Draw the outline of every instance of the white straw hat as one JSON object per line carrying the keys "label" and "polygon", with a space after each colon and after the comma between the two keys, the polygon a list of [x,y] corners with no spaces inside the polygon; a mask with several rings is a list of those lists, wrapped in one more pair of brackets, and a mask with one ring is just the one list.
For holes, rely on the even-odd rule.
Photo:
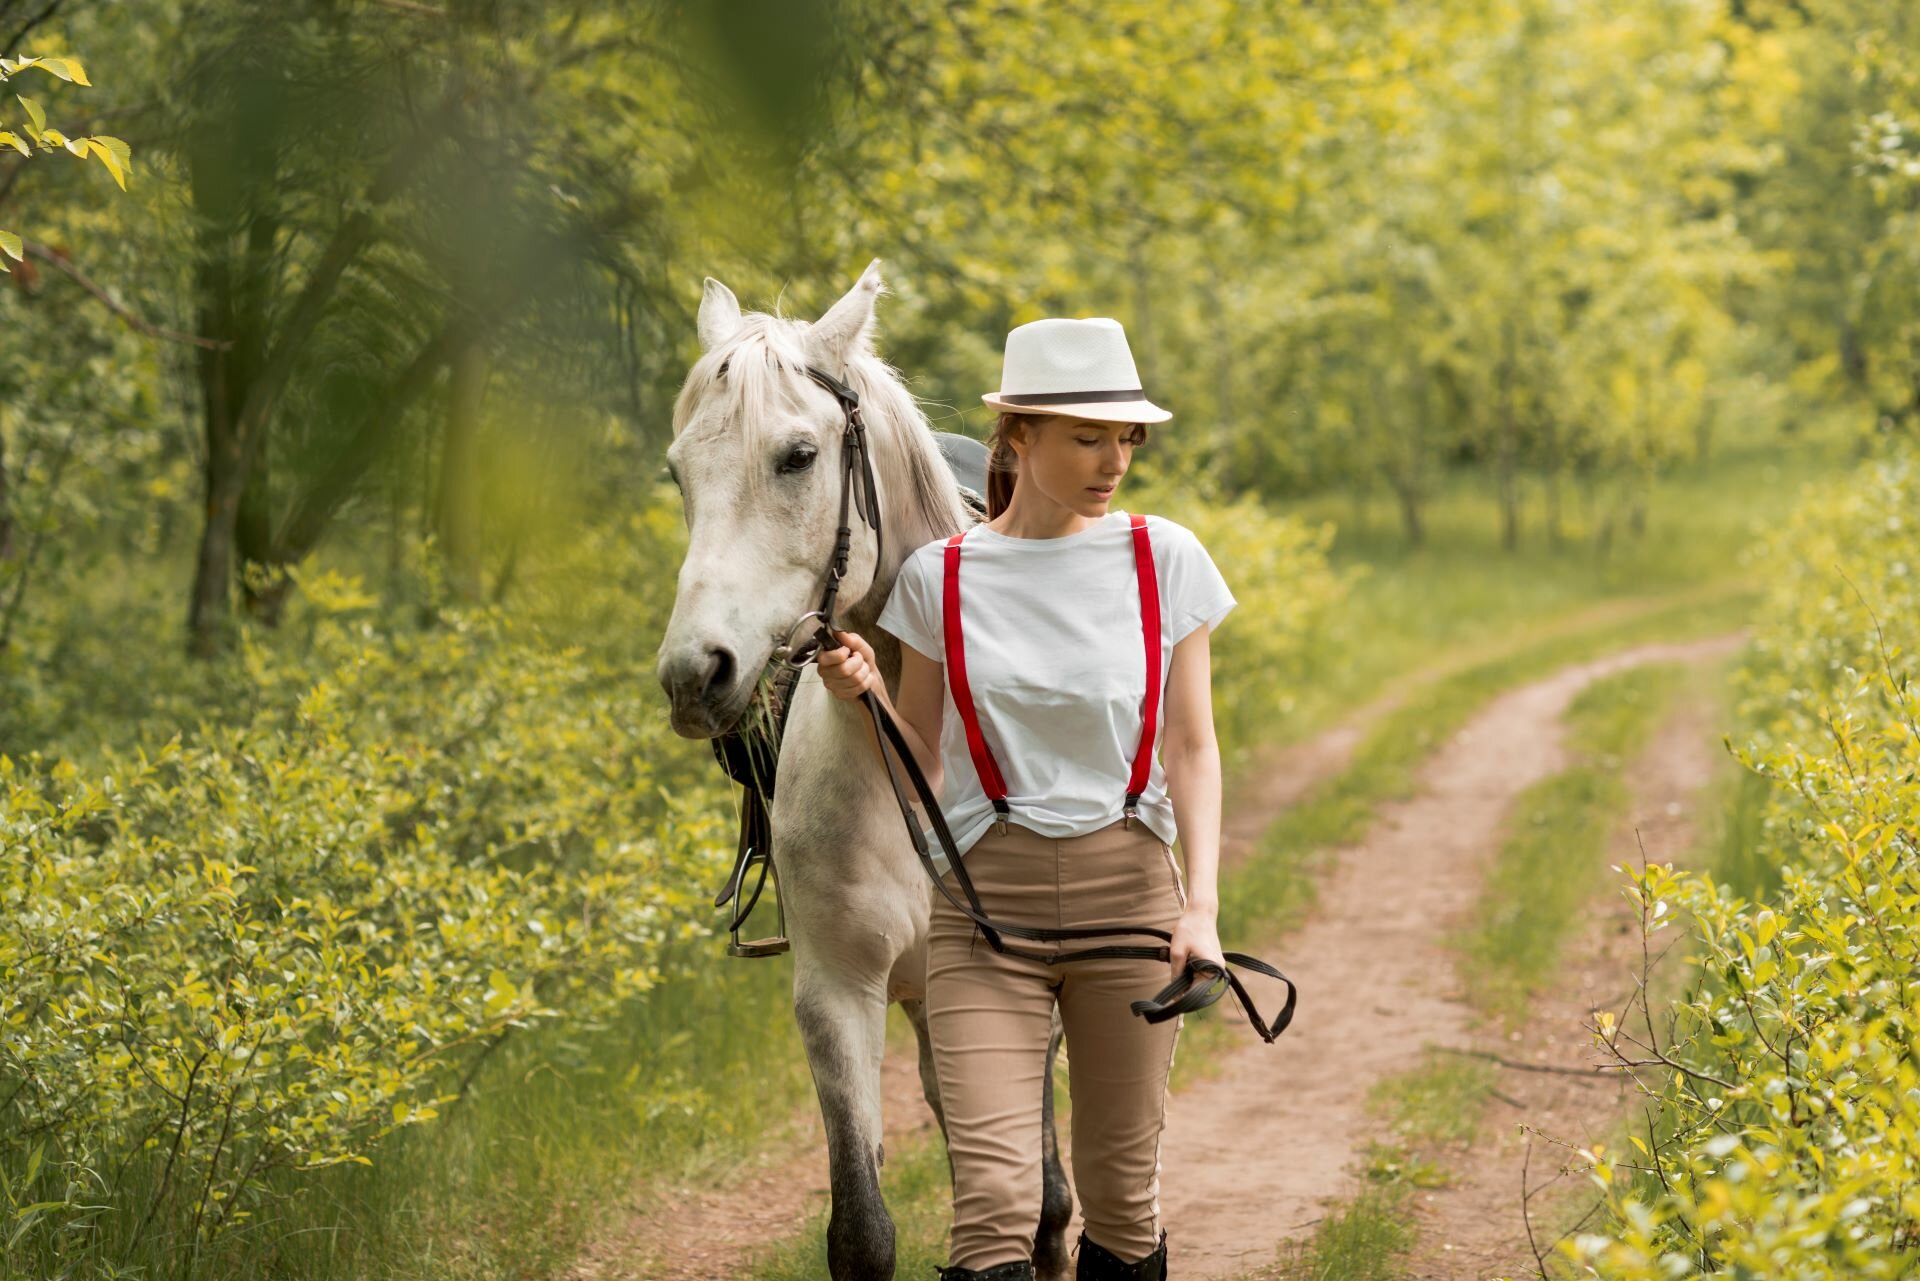
{"label": "white straw hat", "polygon": [[1018,326],[1007,335],[1000,391],[981,396],[986,405],[1005,411],[1063,415],[1097,421],[1156,423],[1172,418],[1172,414],[1147,400],[1121,324],[1112,318],[1101,317],[1080,319],[1046,318]]}

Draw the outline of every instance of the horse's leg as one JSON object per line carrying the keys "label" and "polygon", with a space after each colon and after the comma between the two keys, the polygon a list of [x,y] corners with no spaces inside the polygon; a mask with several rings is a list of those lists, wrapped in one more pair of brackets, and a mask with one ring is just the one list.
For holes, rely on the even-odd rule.
{"label": "horse's leg", "polygon": [[918,1069],[924,1096],[944,1136],[946,1132],[946,1119],[941,1101],[924,998],[903,998],[898,1002],[914,1028],[918,1044]]}
{"label": "horse's leg", "polygon": [[1073,1197],[1060,1156],[1055,1119],[1054,1066],[1064,1038],[1064,1027],[1056,1005],[1049,1039],[1043,1088],[1042,1138],[1043,1156],[1042,1206],[1033,1254],[1033,1264],[1038,1281],[1064,1281],[1071,1268],[1066,1237],[1073,1207]]}
{"label": "horse's leg", "polygon": [[818,1094],[827,1140],[830,1169],[831,1209],[827,1233],[829,1274],[833,1281],[891,1281],[895,1267],[895,1231],[879,1191],[878,1170],[884,1160],[880,1083],[887,1001],[882,990],[853,976],[836,974],[819,965],[796,966],[795,1011]]}

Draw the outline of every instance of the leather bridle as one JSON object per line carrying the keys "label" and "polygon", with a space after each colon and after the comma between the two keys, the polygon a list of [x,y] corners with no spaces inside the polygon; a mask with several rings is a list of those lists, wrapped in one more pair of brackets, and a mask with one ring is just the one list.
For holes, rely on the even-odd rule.
{"label": "leather bridle", "polygon": [[[1151,926],[1046,928],[996,922],[986,916],[938,801],[892,717],[870,690],[859,695],[881,739],[894,750],[880,753],[921,865],[946,900],[975,922],[996,952],[1052,964],[1111,957],[1170,960],[1171,933]],[[851,543],[850,499],[876,535],[876,566],[880,565],[883,543],[873,469],[857,391],[828,373],[809,365],[807,374],[836,397],[843,409],[842,481],[837,537],[820,608],[801,616],[785,635],[784,669],[775,681],[779,725],[773,742],[777,744],[783,731],[792,682],[798,671],[824,650],[842,647],[831,626],[839,586],[845,575]],[[1190,955],[1183,973],[1151,998],[1131,1002],[1131,1010],[1153,1024],[1212,1005],[1230,988],[1236,994],[1251,1025],[1270,1044],[1291,1023],[1298,995],[1294,983],[1273,966],[1242,952],[1223,950],[1224,967],[1207,958]],[[771,861],[764,801],[760,813],[750,816],[740,859],[715,905],[734,897],[748,861],[748,840],[755,842],[763,867],[751,896],[733,919],[736,955],[764,955],[738,943],[737,930],[759,898]],[[1286,985],[1285,1003],[1271,1024],[1264,1022],[1232,966],[1236,965],[1278,979]],[[1146,935],[1163,941],[1160,945],[1114,944],[1047,953],[1015,948],[1002,941],[1002,934],[1035,941],[1087,938],[1120,934]],[[915,817],[895,762],[897,758],[926,812],[967,901],[963,903],[949,890],[933,861],[923,828]],[[796,648],[792,644],[794,633],[810,619],[817,620],[814,635]]]}

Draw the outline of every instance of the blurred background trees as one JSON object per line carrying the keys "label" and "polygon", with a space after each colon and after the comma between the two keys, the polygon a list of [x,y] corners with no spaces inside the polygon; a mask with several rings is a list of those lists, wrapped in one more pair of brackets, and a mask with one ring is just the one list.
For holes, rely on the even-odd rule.
{"label": "blurred background trees", "polygon": [[[1436,484],[1463,471],[1483,475],[1500,507],[1503,540],[1606,541],[1640,529],[1657,469],[1853,401],[1862,438],[1911,430],[1920,408],[1920,338],[1915,338],[1913,16],[1895,2],[1823,8],[1637,0],[1602,11],[1546,1],[1306,6],[1198,0],[1174,18],[1156,4],[1018,0],[991,7],[817,1],[719,6],[447,0],[157,0],[112,4],[8,4],[0,28],[6,48],[57,58],[84,49],[106,87],[41,95],[74,134],[118,129],[141,159],[131,195],[119,199],[104,168],[38,164],[0,148],[0,224],[24,228],[76,277],[20,271],[5,289],[5,593],[27,611],[32,584],[111,563],[95,532],[193,566],[179,603],[193,653],[223,652],[236,614],[270,626],[283,614],[289,569],[333,540],[401,573],[425,545],[461,597],[505,597],[524,554],[588,516],[637,501],[655,476],[702,274],[724,275],[752,299],[812,309],[866,256],[886,260],[885,346],[944,428],[980,432],[1005,330],[1041,314],[1115,314],[1179,418],[1157,440],[1170,473],[1224,495],[1292,496],[1355,487],[1384,495],[1415,543]],[[33,565],[21,553],[26,527],[48,531]]]}

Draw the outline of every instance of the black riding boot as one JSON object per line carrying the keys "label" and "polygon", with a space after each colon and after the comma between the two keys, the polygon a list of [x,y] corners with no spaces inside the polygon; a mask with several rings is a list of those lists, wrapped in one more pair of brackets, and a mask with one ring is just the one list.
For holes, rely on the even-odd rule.
{"label": "black riding boot", "polygon": [[1022,1259],[994,1265],[982,1270],[953,1266],[933,1265],[940,1281],[1035,1281],[1035,1273],[1030,1259]]}
{"label": "black riding boot", "polygon": [[1083,1231],[1079,1237],[1075,1281],[1164,1281],[1167,1277],[1167,1235],[1163,1228],[1155,1250],[1140,1260],[1127,1262],[1089,1238]]}

